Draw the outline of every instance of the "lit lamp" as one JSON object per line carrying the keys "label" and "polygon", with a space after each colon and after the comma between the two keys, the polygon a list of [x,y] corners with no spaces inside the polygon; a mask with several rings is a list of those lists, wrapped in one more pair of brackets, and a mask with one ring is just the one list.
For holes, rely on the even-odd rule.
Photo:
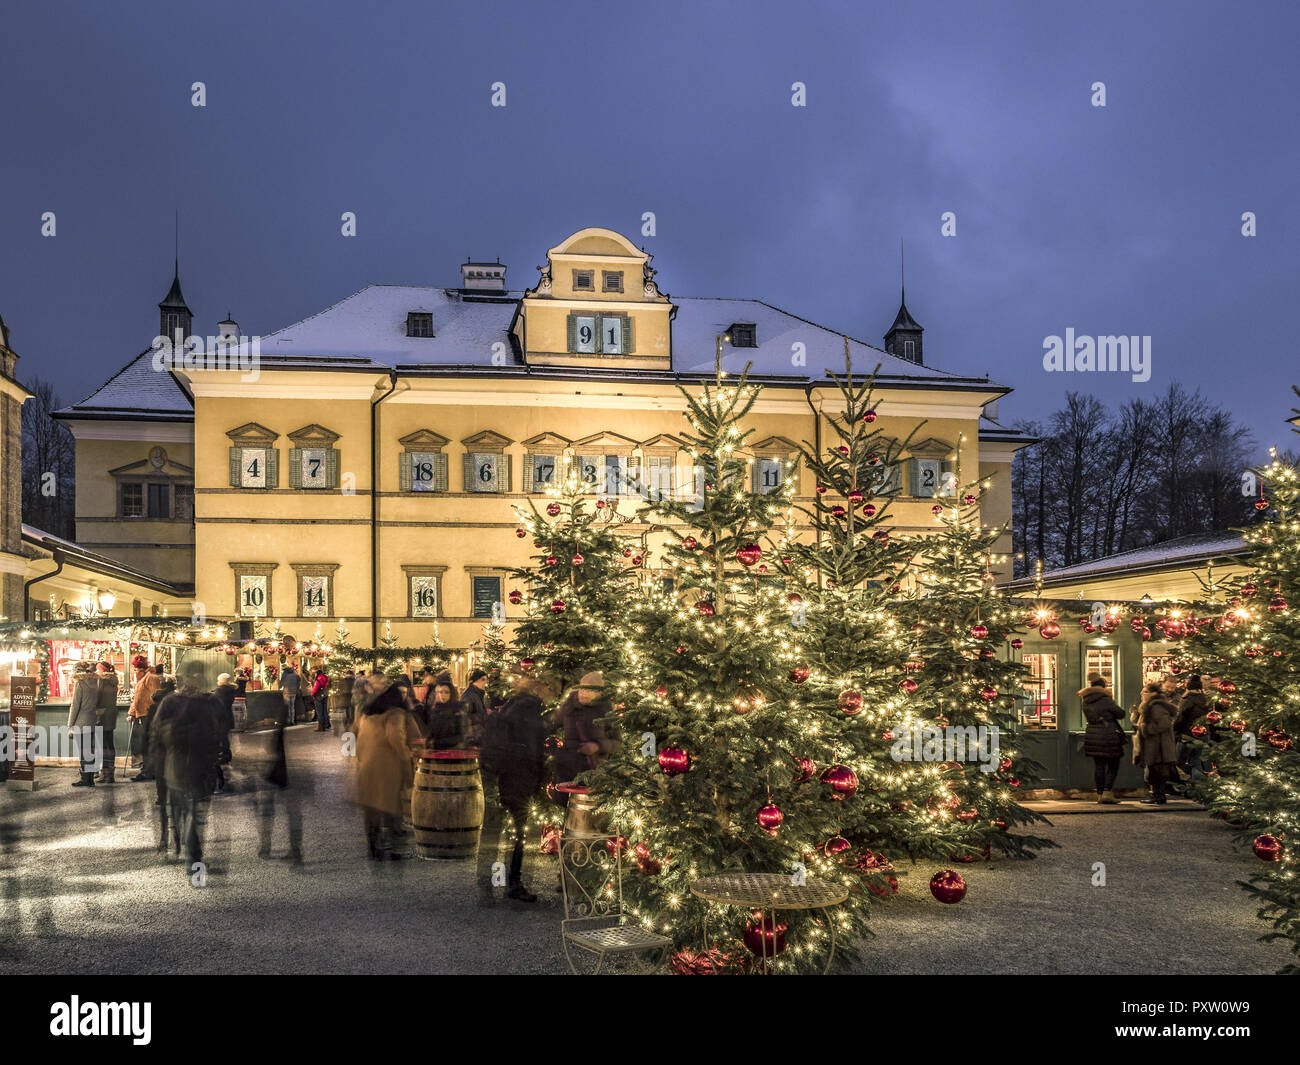
{"label": "lit lamp", "polygon": [[1153,605],[1154,601],[1149,594],[1144,594],[1140,601],[1143,606],[1148,608]]}
{"label": "lit lamp", "polygon": [[105,590],[98,593],[96,597],[99,607],[104,614],[108,614],[112,609],[116,602],[116,596],[110,591]]}

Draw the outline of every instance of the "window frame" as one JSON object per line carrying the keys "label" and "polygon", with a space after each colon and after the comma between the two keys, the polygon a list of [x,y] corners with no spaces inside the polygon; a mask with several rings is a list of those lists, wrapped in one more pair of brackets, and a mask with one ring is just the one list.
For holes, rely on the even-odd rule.
{"label": "window frame", "polygon": [[[264,563],[252,562],[230,562],[234,580],[234,601],[235,609],[232,616],[237,619],[249,619],[274,617],[273,606],[274,572],[280,564],[273,562]],[[243,577],[265,577],[265,593],[264,612],[259,614],[247,614],[243,612]]]}
{"label": "window frame", "polygon": [[[446,616],[444,596],[444,576],[448,569],[446,565],[402,564],[402,568],[405,578],[406,606],[406,617],[411,620],[438,620]],[[433,578],[435,601],[433,614],[416,614],[415,609],[415,580]]]}
{"label": "window frame", "polygon": [[[407,338],[430,339],[434,338],[433,321],[433,312],[413,311],[407,311],[406,334]],[[413,333],[412,329],[417,326],[421,328],[427,326],[427,332],[417,331]]]}
{"label": "window frame", "polygon": [[[1020,651],[1020,664],[1029,671],[1021,680],[1021,691],[1017,713],[1017,727],[1036,732],[1060,732],[1060,679],[1063,671],[1058,651]],[[1043,702],[1041,695],[1045,692],[1050,693],[1049,704],[1051,724],[1044,724]],[[1051,660],[1050,674],[1040,675],[1036,667],[1047,659]],[[1039,707],[1031,716],[1028,709],[1031,705]]]}
{"label": "window frame", "polygon": [[[327,620],[336,617],[335,608],[335,575],[341,564],[335,563],[290,563],[290,568],[294,571],[296,580],[296,613],[293,617],[304,620]],[[305,614],[304,581],[308,578],[324,578],[326,582],[325,587],[326,594],[324,607],[326,612],[322,614]]]}
{"label": "window frame", "polygon": [[[492,430],[484,430],[460,441],[465,449],[462,458],[462,489],[464,493],[478,495],[507,495],[513,492],[512,461],[508,449],[514,441]],[[477,487],[482,482],[475,471],[483,457],[493,457],[497,458],[495,481],[496,487],[490,488]]]}
{"label": "window frame", "polygon": [[[404,448],[398,455],[398,489],[401,494],[420,496],[449,492],[449,460],[444,448],[451,441],[427,428],[406,435],[397,441]],[[414,488],[415,480],[412,465],[416,456],[427,455],[434,459],[433,465],[432,486],[428,488]]]}
{"label": "window frame", "polygon": [[602,285],[601,289],[602,293],[611,293],[624,294],[624,271],[620,270],[614,271],[602,270]]}

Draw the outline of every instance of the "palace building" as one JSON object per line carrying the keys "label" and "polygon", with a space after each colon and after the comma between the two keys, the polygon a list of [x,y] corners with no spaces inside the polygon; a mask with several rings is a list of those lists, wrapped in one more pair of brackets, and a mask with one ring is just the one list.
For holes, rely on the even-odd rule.
{"label": "palace building", "polygon": [[[638,503],[630,483],[687,496],[698,489],[680,437],[686,428],[680,385],[692,390],[713,377],[716,353],[730,374],[752,362],[752,379],[765,387],[752,413],[749,456],[756,491],[780,485],[800,444],[820,441],[822,411],[833,411],[840,394],[825,372],[844,370],[844,335],[758,300],[669,296],[658,287],[650,255],[614,231],[589,227],[551,248],[532,288],[510,291],[500,262],[465,262],[457,287],[372,284],[307,318],[261,338],[258,370],[156,368],[153,347],[138,355],[100,389],[58,413],[76,437],[76,539],[81,546],[177,586],[193,585],[198,609],[210,620],[275,622],[297,638],[331,637],[342,618],[354,644],[371,645],[389,629],[402,646],[427,644],[435,624],[448,647],[467,647],[508,598],[510,568],[526,564],[533,545],[516,537],[516,507],[538,499],[572,462],[597,496],[632,514]],[[989,479],[981,520],[1009,527],[1011,457],[1030,440],[997,422],[997,403],[1009,388],[926,364],[922,328],[902,305],[880,348],[848,339],[855,374],[877,367],[878,427],[900,440],[917,430],[895,473],[901,494],[891,513],[900,532],[932,529],[934,501],[977,479]],[[177,275],[159,310],[159,335],[196,332]],[[795,498],[811,500],[815,485],[801,472]],[[223,340],[238,341],[240,328],[229,318],[218,327]]]}

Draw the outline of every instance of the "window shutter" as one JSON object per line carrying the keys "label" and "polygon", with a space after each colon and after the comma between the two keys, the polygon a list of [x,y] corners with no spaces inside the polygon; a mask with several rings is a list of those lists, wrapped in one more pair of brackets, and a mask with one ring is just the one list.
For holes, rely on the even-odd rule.
{"label": "window shutter", "polygon": [[886,495],[902,494],[902,465],[898,463],[893,463],[886,468],[884,479],[879,488],[879,494]]}
{"label": "window shutter", "polygon": [[576,350],[576,316],[570,313],[567,317],[567,351],[572,352]]}
{"label": "window shutter", "polygon": [[524,458],[524,464],[522,473],[523,479],[523,493],[531,493],[535,491],[534,478],[534,470],[537,457],[532,454],[526,454]]}
{"label": "window shutter", "polygon": [[326,462],[325,467],[326,487],[330,489],[337,489],[339,481],[339,451],[334,448],[330,448],[325,451]]}
{"label": "window shutter", "polygon": [[231,487],[240,487],[241,481],[242,457],[242,449],[237,447],[229,447],[230,481]]}
{"label": "window shutter", "polygon": [[628,355],[632,353],[635,349],[633,326],[633,319],[629,314],[623,317],[623,354]]}
{"label": "window shutter", "polygon": [[604,468],[604,491],[607,496],[622,496],[628,494],[627,480],[628,466],[628,460],[626,456],[610,455],[605,457]]}
{"label": "window shutter", "polygon": [[512,490],[511,475],[512,457],[508,454],[502,453],[498,456],[499,468],[498,479],[499,491],[508,493]]}
{"label": "window shutter", "polygon": [[471,492],[475,490],[474,474],[474,459],[472,453],[466,452],[463,458],[463,490],[466,492]]}
{"label": "window shutter", "polygon": [[446,454],[439,452],[434,457],[434,490],[444,492],[448,490],[448,459]]}
{"label": "window shutter", "polygon": [[936,494],[945,497],[955,497],[957,493],[956,477],[953,462],[946,460],[941,463],[940,484]]}
{"label": "window shutter", "polygon": [[697,465],[692,467],[692,490],[693,494],[688,505],[687,510],[694,512],[702,511],[704,504],[704,488],[705,470]]}
{"label": "window shutter", "polygon": [[278,449],[272,448],[266,449],[266,484],[268,488],[278,488]]}
{"label": "window shutter", "polygon": [[403,452],[399,457],[399,491],[406,492],[412,491],[412,453],[408,452]]}
{"label": "window shutter", "polygon": [[290,466],[289,475],[289,488],[301,488],[302,449],[296,448],[289,448],[289,455]]}

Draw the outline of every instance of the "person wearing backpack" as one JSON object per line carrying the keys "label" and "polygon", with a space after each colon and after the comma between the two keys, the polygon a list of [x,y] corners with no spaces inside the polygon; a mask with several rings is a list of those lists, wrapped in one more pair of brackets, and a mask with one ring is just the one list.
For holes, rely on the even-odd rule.
{"label": "person wearing backpack", "polygon": [[1094,780],[1099,804],[1114,804],[1118,802],[1113,791],[1121,758],[1128,743],[1128,738],[1121,723],[1126,714],[1115,701],[1100,672],[1093,672],[1088,675],[1089,686],[1078,692],[1087,724],[1084,739],[1083,753],[1094,760]]}
{"label": "person wearing backpack", "polygon": [[554,685],[547,679],[521,674],[515,677],[514,693],[500,710],[489,713],[485,719],[482,755],[485,813],[479,848],[480,903],[495,903],[498,848],[503,839],[511,849],[506,883],[508,898],[528,903],[538,900],[522,883],[522,867],[528,805],[543,783],[545,772],[544,743],[549,730],[544,719],[545,701],[555,698]]}
{"label": "person wearing backpack", "polygon": [[444,672],[437,677],[426,695],[426,704],[424,718],[427,730],[425,737],[426,745],[432,749],[455,749],[464,747],[468,733],[468,720],[450,675]]}

